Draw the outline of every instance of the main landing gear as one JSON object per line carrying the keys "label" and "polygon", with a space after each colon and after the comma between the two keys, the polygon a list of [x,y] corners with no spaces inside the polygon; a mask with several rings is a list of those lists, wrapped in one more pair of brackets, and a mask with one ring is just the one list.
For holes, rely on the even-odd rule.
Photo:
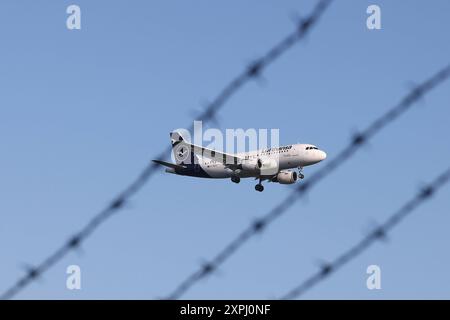
{"label": "main landing gear", "polygon": [[232,176],[231,179],[231,181],[238,184],[240,181],[240,177],[236,176]]}
{"label": "main landing gear", "polygon": [[261,192],[264,190],[264,186],[262,184],[258,184],[256,185],[255,186],[255,190]]}
{"label": "main landing gear", "polygon": [[264,189],[264,187],[261,182],[262,180],[260,179],[258,184],[256,185],[255,186],[255,190],[259,192],[262,192]]}

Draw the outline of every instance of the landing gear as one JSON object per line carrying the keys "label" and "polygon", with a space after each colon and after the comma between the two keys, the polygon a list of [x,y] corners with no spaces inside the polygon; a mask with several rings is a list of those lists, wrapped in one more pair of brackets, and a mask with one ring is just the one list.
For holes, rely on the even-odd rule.
{"label": "landing gear", "polygon": [[264,186],[260,183],[256,185],[255,186],[255,190],[261,192],[264,190]]}
{"label": "landing gear", "polygon": [[240,177],[236,176],[232,176],[231,179],[231,181],[238,184],[240,181]]}
{"label": "landing gear", "polygon": [[304,179],[305,175],[304,177],[303,171],[303,167],[299,167],[299,174],[298,175],[299,179]]}
{"label": "landing gear", "polygon": [[259,179],[259,183],[256,185],[255,186],[255,190],[259,192],[261,192],[265,189],[264,188],[261,182],[262,182],[262,179]]}

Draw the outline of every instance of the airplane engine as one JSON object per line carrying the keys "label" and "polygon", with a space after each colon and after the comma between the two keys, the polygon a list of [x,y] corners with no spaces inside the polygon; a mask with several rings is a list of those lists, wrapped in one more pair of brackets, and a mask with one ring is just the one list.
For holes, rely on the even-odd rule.
{"label": "airplane engine", "polygon": [[297,172],[293,171],[280,171],[275,178],[274,180],[273,178],[273,182],[277,182],[281,184],[292,184],[296,182],[298,177],[297,174]]}

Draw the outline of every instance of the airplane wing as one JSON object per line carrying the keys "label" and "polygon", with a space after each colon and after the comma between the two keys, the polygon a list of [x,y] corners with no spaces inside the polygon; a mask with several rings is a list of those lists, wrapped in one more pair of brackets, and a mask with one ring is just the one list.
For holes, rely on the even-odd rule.
{"label": "airplane wing", "polygon": [[226,153],[198,146],[191,144],[191,148],[192,148],[194,154],[200,155],[205,158],[211,159],[223,164],[231,169],[235,169],[238,168],[239,164],[241,164],[244,159],[233,154]]}

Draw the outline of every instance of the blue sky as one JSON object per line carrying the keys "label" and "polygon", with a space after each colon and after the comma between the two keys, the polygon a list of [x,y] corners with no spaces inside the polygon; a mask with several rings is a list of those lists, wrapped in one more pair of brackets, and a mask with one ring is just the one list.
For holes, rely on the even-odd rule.
{"label": "blue sky", "polygon": [[[2,41],[0,59],[0,195],[0,254],[0,291],[4,290],[23,274],[23,265],[38,263],[79,228],[137,175],[150,159],[169,143],[169,131],[189,125],[195,115],[234,75],[296,27],[291,16],[308,14],[315,1],[116,1],[31,1],[5,0],[0,2],[0,33]],[[261,80],[249,83],[220,112],[220,128],[280,128],[280,145],[300,142],[316,144],[332,157],[345,145],[353,132],[366,126],[406,94],[413,83],[421,82],[449,62],[449,1],[376,1],[336,1],[307,39],[268,68]],[[216,274],[195,286],[184,298],[201,299],[277,298],[317,270],[320,261],[332,260],[413,195],[418,188],[449,166],[449,120],[450,82],[433,91],[410,112],[383,131],[371,143],[311,192],[306,201],[300,201],[284,216],[225,263]],[[265,213],[295,187],[270,184],[263,193],[254,192],[252,179],[236,185],[226,180],[201,180],[164,174],[162,169],[119,215],[110,220],[77,251],[70,254],[17,297],[28,299],[150,299],[167,295],[176,285],[257,217]],[[450,298],[448,291],[449,193],[448,186],[394,231],[387,242],[378,244],[302,297],[310,299]],[[66,6],[76,2],[82,9],[82,31],[66,30]],[[78,264],[82,271],[82,291],[70,291],[65,288],[67,265]],[[367,5],[377,3],[382,9],[382,30],[370,31],[366,29]],[[366,268],[373,263],[382,267],[382,290],[366,289]],[[306,178],[321,165],[305,169]]]}

